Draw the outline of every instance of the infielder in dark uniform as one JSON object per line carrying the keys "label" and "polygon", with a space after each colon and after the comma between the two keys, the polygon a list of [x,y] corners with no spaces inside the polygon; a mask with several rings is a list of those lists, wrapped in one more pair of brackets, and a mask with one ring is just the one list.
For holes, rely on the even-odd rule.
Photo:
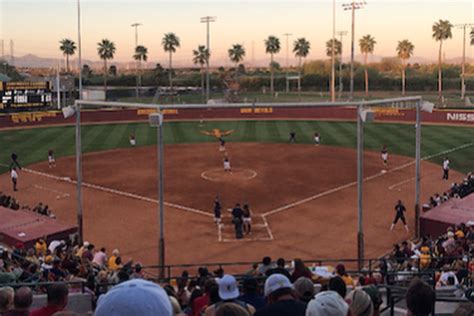
{"label": "infielder in dark uniform", "polygon": [[394,220],[392,224],[391,223],[390,231],[392,231],[399,219],[403,222],[405,229],[407,232],[408,233],[409,231],[406,221],[404,213],[406,212],[406,209],[401,200],[398,200],[397,204],[395,206],[396,215]]}
{"label": "infielder in dark uniform", "polygon": [[217,225],[220,225],[221,223],[221,211],[222,207],[219,200],[219,196],[218,198],[217,196],[214,202],[214,220]]}

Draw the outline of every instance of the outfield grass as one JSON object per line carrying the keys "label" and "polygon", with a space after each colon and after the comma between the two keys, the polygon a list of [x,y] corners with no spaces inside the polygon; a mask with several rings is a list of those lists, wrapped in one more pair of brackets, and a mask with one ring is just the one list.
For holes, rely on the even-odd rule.
{"label": "outfield grass", "polygon": [[[209,121],[200,126],[198,122],[169,122],[165,124],[165,140],[166,144],[208,142],[216,141],[215,138],[201,134],[199,130],[209,130],[216,128],[223,130],[234,130],[234,133],[225,138],[230,142],[287,142],[291,131],[296,131],[298,143],[312,143],[314,132],[318,131],[321,135],[323,144],[356,148],[356,124],[352,122],[300,121]],[[8,165],[10,153],[14,151],[19,155],[19,161],[25,165],[46,159],[48,149],[53,149],[57,157],[74,155],[75,142],[73,126],[62,126],[3,131],[0,132],[0,163]],[[129,147],[128,136],[135,133],[139,147],[156,144],[156,129],[149,127],[147,123],[130,123],[128,124],[86,125],[82,126],[83,136],[82,143],[84,152],[91,152],[123,147]],[[367,150],[379,151],[384,143],[388,146],[389,152],[407,156],[415,156],[415,127],[411,124],[370,123],[365,125],[365,146]],[[436,154],[474,141],[474,128],[446,126],[422,126],[422,157]],[[463,172],[474,170],[474,143],[473,145],[448,154],[453,168]],[[437,163],[441,163],[443,154],[430,159]],[[8,169],[0,164],[0,172],[4,172]]]}

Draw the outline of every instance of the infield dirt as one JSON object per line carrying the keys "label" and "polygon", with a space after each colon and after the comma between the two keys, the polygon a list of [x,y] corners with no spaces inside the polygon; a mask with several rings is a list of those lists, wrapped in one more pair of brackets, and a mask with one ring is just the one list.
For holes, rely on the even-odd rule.
{"label": "infield dirt", "polygon": [[[165,221],[166,255],[168,264],[243,261],[259,261],[263,256],[310,259],[356,258],[357,224],[356,153],[353,149],[323,146],[287,144],[228,143],[226,147],[235,174],[225,174],[218,171],[223,165],[223,154],[213,142],[204,144],[170,145],[165,146]],[[157,168],[156,147],[139,147],[86,154],[83,157],[83,181],[96,187],[84,187],[84,238],[99,247],[105,246],[109,254],[115,248],[119,248],[126,259],[130,257],[145,264],[157,264],[158,217],[157,202]],[[393,244],[409,237],[400,222],[393,233],[388,230],[394,215],[393,205],[401,198],[407,206],[407,217],[410,229],[413,234],[415,183],[415,166],[412,158],[390,155],[388,166],[383,166],[379,153],[365,152],[364,177],[368,177],[364,183],[364,225],[366,245],[366,257],[377,257],[390,250]],[[15,196],[23,204],[33,206],[40,201],[49,205],[60,221],[74,224],[76,220],[75,184],[64,180],[65,176],[75,180],[75,157],[58,159],[56,168],[49,169],[46,161],[27,167],[59,178],[53,178],[25,171],[19,173],[19,192],[12,192],[8,173],[0,176],[1,191]],[[249,203],[254,216],[254,233],[244,242],[234,242],[229,217],[224,218],[225,224],[220,237],[212,216],[213,199],[218,195],[225,209],[233,207],[235,203]],[[441,181],[441,167],[428,162],[422,162],[422,202],[426,201],[430,195],[447,190],[451,182],[462,180],[462,175],[452,171],[450,181]],[[212,181],[201,176],[208,171],[212,174]]]}

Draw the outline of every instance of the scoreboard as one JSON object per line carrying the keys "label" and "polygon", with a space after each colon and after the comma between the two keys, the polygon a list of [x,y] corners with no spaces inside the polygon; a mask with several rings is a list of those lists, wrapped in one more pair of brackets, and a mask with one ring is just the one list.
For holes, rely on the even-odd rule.
{"label": "scoreboard", "polygon": [[1,99],[0,108],[0,112],[10,112],[33,109],[51,106],[52,102],[51,82],[0,82],[0,95]]}

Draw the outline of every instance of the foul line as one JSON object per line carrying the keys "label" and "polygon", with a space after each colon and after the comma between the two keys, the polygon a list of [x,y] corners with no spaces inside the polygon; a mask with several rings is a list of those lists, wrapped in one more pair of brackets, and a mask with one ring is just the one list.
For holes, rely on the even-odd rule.
{"label": "foul line", "polygon": [[407,183],[411,181],[416,179],[416,177],[412,177],[407,179],[394,184],[388,187],[389,190],[392,190],[397,187]]}
{"label": "foul line", "polygon": [[[339,186],[321,193],[317,194],[301,200],[291,203],[267,212],[261,215],[264,217],[272,215],[289,209],[294,207],[308,202],[322,197],[348,188],[357,184],[357,180],[343,185]],[[416,163],[416,160],[414,160],[384,172],[380,172],[371,176],[364,178],[363,182],[369,181],[378,178],[387,174],[395,172],[410,166]],[[441,152],[426,156],[421,158],[421,160],[429,160],[433,158],[447,154],[455,151],[469,147],[474,145],[474,142],[470,142]]]}
{"label": "foul line", "polygon": [[[82,182],[82,186],[85,187],[98,190],[105,192],[123,196],[156,204],[159,203],[159,200],[154,199],[143,196],[136,194],[118,190],[109,188],[103,186]],[[52,179],[69,183],[73,184],[77,184],[77,180],[73,180],[68,177],[60,177],[26,168],[22,168],[23,171]],[[213,217],[213,215],[207,212],[200,210],[168,202],[164,201],[164,205],[174,208],[210,217]]]}
{"label": "foul line", "polygon": [[34,186],[35,188],[43,190],[52,192],[60,195],[58,196],[62,198],[66,197],[68,197],[71,195],[68,193],[60,191],[50,188],[45,187],[40,185],[36,185],[36,183]]}

